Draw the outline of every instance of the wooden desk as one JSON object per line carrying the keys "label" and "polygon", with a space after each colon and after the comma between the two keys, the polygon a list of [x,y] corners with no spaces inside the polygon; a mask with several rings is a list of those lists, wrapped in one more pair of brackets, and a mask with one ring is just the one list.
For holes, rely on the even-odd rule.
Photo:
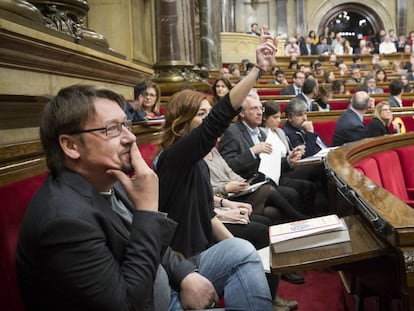
{"label": "wooden desk", "polygon": [[390,251],[390,247],[376,237],[364,222],[359,215],[345,216],[344,218],[349,230],[351,241],[322,247],[278,254],[271,252],[271,261],[270,265],[272,273],[276,274],[287,273],[303,270],[324,268],[347,264],[378,257],[385,254]]}

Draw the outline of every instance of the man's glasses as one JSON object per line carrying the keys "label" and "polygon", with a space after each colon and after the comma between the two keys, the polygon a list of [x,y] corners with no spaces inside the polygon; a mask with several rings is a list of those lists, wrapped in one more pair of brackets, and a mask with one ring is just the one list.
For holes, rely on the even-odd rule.
{"label": "man's glasses", "polygon": [[123,122],[114,122],[109,124],[105,127],[91,129],[75,131],[67,134],[73,135],[92,132],[97,131],[101,131],[105,130],[105,133],[107,137],[115,137],[120,135],[122,131],[122,125],[130,131],[132,130],[132,122],[131,120],[127,120]]}
{"label": "man's glasses", "polygon": [[265,108],[263,107],[252,107],[251,106],[250,111],[255,112],[265,112]]}

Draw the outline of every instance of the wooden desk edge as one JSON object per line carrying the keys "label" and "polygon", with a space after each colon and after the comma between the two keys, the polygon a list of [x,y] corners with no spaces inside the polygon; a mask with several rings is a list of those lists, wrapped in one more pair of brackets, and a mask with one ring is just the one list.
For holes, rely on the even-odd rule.
{"label": "wooden desk edge", "polygon": [[[276,254],[271,251],[271,261],[270,266],[273,274],[289,273],[297,271],[306,270],[326,268],[356,262],[381,256],[389,251],[390,247],[388,246],[372,233],[362,221],[360,216],[356,215],[343,217],[350,231],[351,238],[350,242],[341,243],[310,249]],[[347,253],[346,248],[352,248],[353,243],[352,230],[356,231],[361,230],[364,232],[364,237],[358,241],[366,243],[367,247],[365,252],[355,252]],[[338,248],[342,248],[343,252],[329,251],[333,247]],[[315,252],[320,256],[317,258],[306,258],[308,254],[312,253],[312,257],[315,257]],[[325,252],[330,253],[330,256],[326,256]]]}

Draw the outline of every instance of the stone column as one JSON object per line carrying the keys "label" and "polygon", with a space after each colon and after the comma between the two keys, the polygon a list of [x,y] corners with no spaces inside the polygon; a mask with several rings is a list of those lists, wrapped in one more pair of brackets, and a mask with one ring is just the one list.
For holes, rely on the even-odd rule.
{"label": "stone column", "polygon": [[277,27],[276,31],[278,35],[279,33],[282,37],[286,37],[288,36],[287,23],[287,0],[276,0],[276,21]]}
{"label": "stone column", "polygon": [[305,38],[306,34],[304,34],[305,20],[305,5],[304,0],[296,0],[296,32],[297,32],[301,33]]}
{"label": "stone column", "polygon": [[171,82],[187,80],[192,68],[194,64],[194,49],[195,41],[193,29],[194,29],[194,5],[193,0],[156,0],[155,6],[156,26],[156,41],[157,61],[154,65],[155,73],[155,80],[160,81]]}
{"label": "stone column", "polygon": [[221,52],[220,43],[221,21],[221,14],[217,14],[221,11],[221,1],[199,0],[200,20],[200,30],[201,58],[201,62],[210,69],[217,69],[221,68]]}
{"label": "stone column", "polygon": [[407,0],[397,0],[397,26],[396,33],[399,34],[404,34],[408,32],[406,32],[407,24],[407,13],[408,5]]}
{"label": "stone column", "polygon": [[235,0],[221,0],[221,10],[222,24],[221,31],[224,32],[235,32]]}

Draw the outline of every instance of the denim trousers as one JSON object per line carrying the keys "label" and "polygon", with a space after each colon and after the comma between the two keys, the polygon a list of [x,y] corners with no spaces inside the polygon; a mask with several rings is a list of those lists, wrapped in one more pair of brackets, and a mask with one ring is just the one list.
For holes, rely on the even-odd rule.
{"label": "denim trousers", "polygon": [[[220,297],[224,296],[225,306],[226,310],[235,311],[247,310],[254,311],[254,310],[261,311],[273,310],[273,303],[261,260],[256,250],[248,241],[237,238],[232,238],[221,241],[209,248],[200,254],[199,273],[209,279],[215,287],[217,293]],[[179,311],[183,310],[180,304],[179,297],[179,293],[172,291],[169,311]]]}

